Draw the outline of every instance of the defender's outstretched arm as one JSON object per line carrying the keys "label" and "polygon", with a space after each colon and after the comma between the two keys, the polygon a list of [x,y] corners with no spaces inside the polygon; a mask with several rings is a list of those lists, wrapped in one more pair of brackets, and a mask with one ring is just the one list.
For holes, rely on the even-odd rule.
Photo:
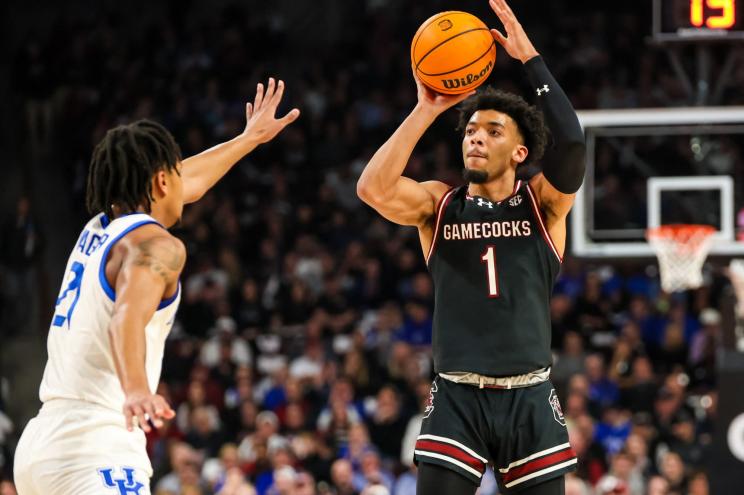
{"label": "defender's outstretched arm", "polygon": [[258,83],[256,96],[253,103],[246,103],[246,117],[247,123],[244,131],[238,136],[229,141],[217,145],[183,161],[184,203],[188,204],[197,201],[241,159],[261,144],[271,140],[288,125],[298,118],[300,112],[296,107],[282,118],[276,119],[275,114],[284,92],[284,83],[281,79],[277,82],[271,77],[264,92],[264,84]]}

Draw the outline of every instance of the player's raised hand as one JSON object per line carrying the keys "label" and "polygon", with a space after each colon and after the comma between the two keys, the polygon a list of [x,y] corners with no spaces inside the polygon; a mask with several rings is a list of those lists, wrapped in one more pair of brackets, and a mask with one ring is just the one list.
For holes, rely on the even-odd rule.
{"label": "player's raised hand", "polygon": [[123,408],[125,419],[126,427],[128,431],[132,431],[137,424],[146,432],[152,431],[148,418],[157,429],[163,426],[163,419],[171,419],[175,417],[175,413],[164,398],[157,394],[151,394],[148,392],[131,392],[127,394]]}
{"label": "player's raised hand", "polygon": [[489,0],[489,4],[502,23],[506,32],[506,36],[496,29],[491,29],[491,32],[497,42],[504,48],[508,55],[524,63],[530,59],[538,55],[538,53],[532,44],[523,28],[506,2],[506,0]]}
{"label": "player's raised hand", "polygon": [[412,67],[413,76],[417,87],[417,98],[420,106],[427,110],[432,112],[436,115],[440,114],[455,105],[475,94],[475,90],[470,91],[462,94],[451,95],[443,94],[437,92],[427,86],[417,77],[415,69]]}
{"label": "player's raised hand", "polygon": [[253,138],[258,144],[265,143],[271,140],[285,127],[297,119],[300,114],[299,109],[294,108],[283,117],[277,119],[275,115],[282,98],[284,90],[284,83],[281,79],[277,82],[270,77],[265,89],[262,83],[258,83],[254,103],[246,103],[246,115],[247,123],[243,135]]}

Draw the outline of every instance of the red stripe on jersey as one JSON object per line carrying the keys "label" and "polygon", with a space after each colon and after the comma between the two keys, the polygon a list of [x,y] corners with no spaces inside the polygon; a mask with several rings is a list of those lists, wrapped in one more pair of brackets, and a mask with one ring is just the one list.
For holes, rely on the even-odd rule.
{"label": "red stripe on jersey", "polygon": [[540,210],[533,192],[531,186],[527,183],[527,189],[531,204],[539,225],[541,233],[544,239],[556,256],[561,264],[563,259],[556,247],[546,227]]}
{"label": "red stripe on jersey", "polygon": [[437,213],[435,227],[430,248],[426,258],[427,266],[434,251],[435,245],[436,245],[439,228],[442,215],[448,204],[451,199],[452,195],[456,188],[452,188],[444,194],[440,200],[436,211]]}
{"label": "red stripe on jersey", "polygon": [[455,446],[428,440],[417,440],[415,447],[416,450],[421,450],[448,455],[476,469],[482,473],[485,471],[485,464],[480,460],[467,453]]}
{"label": "red stripe on jersey", "polygon": [[575,457],[575,454],[572,448],[569,447],[564,450],[531,461],[512,469],[507,473],[503,474],[503,482],[507,483],[544,468],[566,461]]}

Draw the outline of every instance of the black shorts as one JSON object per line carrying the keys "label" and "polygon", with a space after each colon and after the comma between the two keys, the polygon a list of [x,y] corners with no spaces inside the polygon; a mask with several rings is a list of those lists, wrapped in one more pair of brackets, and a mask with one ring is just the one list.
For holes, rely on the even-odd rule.
{"label": "black shorts", "polygon": [[529,387],[512,389],[481,389],[476,386],[455,383],[437,376],[432,385],[429,405],[426,409],[420,435],[416,443],[414,461],[436,464],[453,470],[472,480],[479,486],[487,464],[493,465],[501,493],[512,493],[562,475],[575,469],[577,460],[575,454],[568,441],[568,433],[555,390],[549,381]]}

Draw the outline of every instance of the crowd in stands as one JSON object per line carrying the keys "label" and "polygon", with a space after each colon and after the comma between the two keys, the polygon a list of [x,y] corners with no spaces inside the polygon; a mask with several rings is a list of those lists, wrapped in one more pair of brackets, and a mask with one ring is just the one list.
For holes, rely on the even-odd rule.
{"label": "crowd in stands", "polygon": [[[177,409],[177,418],[147,439],[154,472],[152,490],[155,495],[414,495],[416,478],[412,449],[430,396],[433,289],[415,229],[394,226],[364,206],[356,197],[356,181],[368,158],[416,103],[406,47],[418,24],[446,2],[370,1],[327,3],[338,6],[340,19],[316,17],[309,7],[294,14],[234,5],[201,13],[189,2],[171,16],[67,15],[43,33],[32,33],[20,47],[13,80],[23,99],[29,145],[50,149],[69,178],[70,208],[78,208],[82,225],[85,176],[91,148],[111,126],[147,116],[167,125],[187,157],[242,132],[245,101],[255,93],[255,84],[271,75],[285,78],[287,106],[299,106],[304,114],[272,143],[255,150],[199,202],[187,207],[175,234],[186,243],[189,258],[182,279],[182,303],[167,346],[159,392]],[[660,292],[657,276],[642,264],[589,263],[567,257],[551,303],[554,357],[553,380],[561,399],[572,446],[579,456],[578,471],[566,479],[567,495],[707,495],[706,463],[716,414],[715,351],[722,331],[716,284],[673,297]],[[566,0],[545,5],[555,24],[537,24],[538,6],[524,7],[523,23],[578,109],[685,104],[680,84],[666,72],[663,51],[645,46],[647,12],[636,11],[583,14]],[[411,178],[459,183],[460,154],[454,111],[435,123],[414,154],[405,173]],[[519,67],[501,51],[491,83],[527,95]],[[11,471],[11,440],[22,428],[7,431],[0,416],[0,467],[7,478]],[[742,103],[744,83],[726,90],[726,102]],[[492,472],[483,480],[480,495],[499,493]],[[321,26],[324,37],[304,47],[296,41]],[[10,480],[0,486],[1,495],[14,493]],[[303,14],[323,21],[299,23]]]}

